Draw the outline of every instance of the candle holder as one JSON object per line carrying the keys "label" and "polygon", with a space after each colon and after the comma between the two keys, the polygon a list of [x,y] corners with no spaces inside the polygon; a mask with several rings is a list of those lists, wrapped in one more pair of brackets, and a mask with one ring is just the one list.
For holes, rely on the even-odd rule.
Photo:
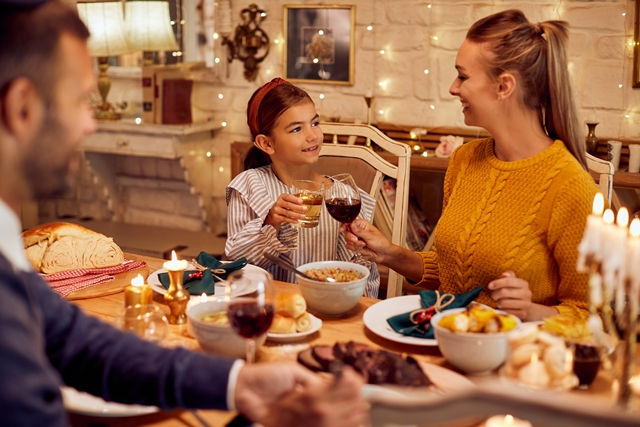
{"label": "candle holder", "polygon": [[177,270],[168,269],[168,273],[170,280],[170,285],[167,291],[164,295],[164,302],[170,307],[170,313],[168,317],[169,324],[185,324],[187,321],[186,311],[187,305],[190,299],[190,295],[185,290],[183,286],[183,273],[184,269],[175,269]]}

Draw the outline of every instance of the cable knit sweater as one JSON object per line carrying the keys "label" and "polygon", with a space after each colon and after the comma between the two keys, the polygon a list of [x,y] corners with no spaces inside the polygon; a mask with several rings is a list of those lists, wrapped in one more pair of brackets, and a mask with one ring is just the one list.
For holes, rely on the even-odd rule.
{"label": "cable knit sweater", "polygon": [[[559,139],[548,148],[531,158],[509,162],[499,160],[493,152],[493,139],[482,139],[469,142],[454,152],[445,177],[443,211],[437,227],[434,246],[431,251],[422,253],[424,268],[421,286],[454,293],[465,292],[478,285],[484,286],[507,270],[515,271],[516,276],[529,282],[533,302],[556,307],[561,314],[583,317],[588,301],[587,276],[576,272],[577,248],[582,236],[587,216],[590,212],[594,195],[598,190],[593,179],[579,164]],[[477,300],[482,303],[496,307],[487,290],[483,290]]]}

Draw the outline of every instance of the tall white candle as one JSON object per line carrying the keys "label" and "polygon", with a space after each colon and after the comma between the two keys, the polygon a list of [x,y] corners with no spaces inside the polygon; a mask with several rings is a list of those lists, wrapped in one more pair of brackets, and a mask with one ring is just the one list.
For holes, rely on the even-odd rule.
{"label": "tall white candle", "polygon": [[618,212],[616,222],[615,237],[616,261],[615,281],[614,284],[616,291],[615,298],[616,314],[621,315],[623,314],[625,302],[625,291],[624,287],[625,267],[627,243],[627,228],[629,217],[628,210],[623,206]]}
{"label": "tall white candle", "polygon": [[638,311],[640,287],[640,219],[634,218],[630,225],[629,236],[627,242],[626,267],[626,278],[631,282],[630,303],[632,312],[637,315]]}
{"label": "tall white candle", "polygon": [[577,270],[580,272],[587,272],[587,258],[592,257],[597,261],[602,261],[601,246],[601,236],[603,232],[603,227],[602,216],[604,208],[604,198],[602,193],[598,192],[593,199],[592,212],[587,218],[583,237],[578,248],[579,254],[577,262]]}

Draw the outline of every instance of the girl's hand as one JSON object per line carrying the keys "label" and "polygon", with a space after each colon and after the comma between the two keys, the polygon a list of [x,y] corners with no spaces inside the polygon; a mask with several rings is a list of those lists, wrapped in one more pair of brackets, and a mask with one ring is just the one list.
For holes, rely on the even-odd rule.
{"label": "girl's hand", "polygon": [[302,203],[302,199],[287,193],[282,193],[278,198],[267,215],[264,222],[265,225],[270,225],[279,230],[282,223],[289,222],[287,223],[297,224],[299,220],[305,219],[304,213],[308,208]]}
{"label": "girl's hand", "polygon": [[505,271],[498,279],[491,281],[488,285],[491,298],[495,300],[497,304],[497,308],[518,317],[522,320],[529,320],[529,313],[533,305],[532,300],[532,293],[529,287],[529,283],[523,279],[517,278],[513,271]]}

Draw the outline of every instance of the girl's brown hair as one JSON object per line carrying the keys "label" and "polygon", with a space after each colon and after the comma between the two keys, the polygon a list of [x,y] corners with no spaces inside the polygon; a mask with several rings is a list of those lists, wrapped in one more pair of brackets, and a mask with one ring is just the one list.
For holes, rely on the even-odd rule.
{"label": "girl's brown hair", "polygon": [[586,168],[585,144],[582,130],[578,123],[576,111],[571,89],[568,69],[566,47],[568,39],[568,22],[553,20],[531,24],[520,10],[511,9],[488,16],[474,23],[465,37],[474,43],[486,43],[494,57],[487,58],[489,75],[496,78],[502,73],[507,71],[516,73],[521,83],[523,100],[527,106],[538,111],[541,123],[550,138],[562,140],[574,157]]}
{"label": "girl's brown hair", "polygon": [[[279,78],[271,81],[255,91],[249,101],[247,109],[247,121],[254,141],[258,134],[261,134],[270,136],[278,117],[288,109],[304,100],[313,102],[308,93],[296,86]],[[270,157],[254,145],[247,154],[244,161],[244,169],[248,169],[260,167],[271,163]]]}

